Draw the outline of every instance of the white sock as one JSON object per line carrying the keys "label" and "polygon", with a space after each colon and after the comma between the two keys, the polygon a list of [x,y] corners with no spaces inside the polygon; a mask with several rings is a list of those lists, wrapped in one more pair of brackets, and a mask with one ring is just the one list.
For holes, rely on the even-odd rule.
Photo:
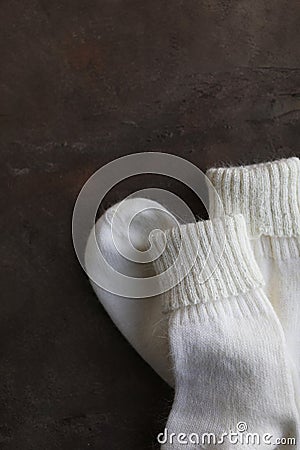
{"label": "white sock", "polygon": [[[113,206],[106,211],[97,222],[92,232],[85,251],[85,267],[90,278],[95,293],[115,324],[134,348],[168,384],[174,385],[172,369],[168,356],[169,352],[167,330],[167,322],[162,312],[162,299],[159,295],[149,298],[136,298],[132,295],[127,297],[116,294],[102,288],[102,278],[104,272],[100,258],[101,253],[111,268],[118,272],[126,275],[130,278],[146,278],[154,274],[153,264],[145,262],[146,256],[145,251],[149,246],[149,236],[152,230],[157,228],[163,230],[174,227],[177,222],[170,212],[157,202],[146,198],[129,198]],[[118,288],[118,281],[112,278],[112,286]],[[133,261],[140,257],[140,264]],[[123,284],[118,291],[123,292]],[[92,239],[95,232],[96,240]]]}
{"label": "white sock", "polygon": [[[241,167],[212,169],[208,171],[207,175],[220,197],[226,214],[233,214],[242,213],[245,217],[255,256],[266,282],[266,291],[281,322],[285,333],[289,351],[300,376],[300,161],[297,157],[283,160]],[[220,202],[215,202],[216,196],[210,191],[210,217],[217,217],[222,213],[219,208]]]}
{"label": "white sock", "polygon": [[175,378],[175,398],[165,431],[160,437],[163,449],[186,449],[205,448],[198,445],[205,433],[213,433],[217,439],[222,439],[223,433],[236,432],[238,422],[247,423],[248,433],[259,433],[262,440],[265,433],[272,435],[273,446],[262,442],[255,444],[234,444],[225,435],[223,444],[207,446],[226,450],[258,448],[269,449],[281,448],[274,443],[276,439],[298,437],[298,414],[295,403],[292,378],[286,352],[283,330],[269,301],[262,289],[263,279],[255,260],[248,238],[244,218],[239,215],[177,227],[164,233],[156,232],[151,236],[154,250],[163,248],[166,240],[165,250],[155,264],[158,274],[170,267],[170,276],[175,278],[189,271],[184,280],[163,295],[165,308],[169,318],[169,338]]}

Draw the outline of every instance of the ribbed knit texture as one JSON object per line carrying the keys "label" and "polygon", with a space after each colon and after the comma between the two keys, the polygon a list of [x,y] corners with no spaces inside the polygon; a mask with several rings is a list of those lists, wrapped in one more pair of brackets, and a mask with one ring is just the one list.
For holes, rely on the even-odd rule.
{"label": "ribbed knit texture", "polygon": [[[256,260],[265,280],[265,290],[275,310],[282,325],[287,343],[288,349],[298,374],[294,381],[296,385],[300,386],[300,239],[300,160],[294,157],[277,161],[236,168],[235,167],[212,169],[206,173],[221,199],[224,209],[227,214],[241,213],[245,216],[249,235]],[[222,213],[212,189],[210,189],[210,217],[217,217]],[[300,390],[296,391],[297,399],[300,409]]]}
{"label": "ribbed knit texture", "polygon": [[[287,236],[300,235],[300,199],[299,190],[300,168],[300,161],[297,157],[272,162],[239,167],[219,168],[214,168],[207,171],[207,176],[219,195],[226,214],[235,214],[242,213],[245,217],[252,237],[264,235],[273,236]],[[223,213],[215,194],[210,188],[210,209],[211,217],[219,217]]]}
{"label": "ribbed knit texture", "polygon": [[163,251],[155,264],[157,274],[165,271],[166,281],[171,277],[172,284],[182,279],[164,294],[165,307],[168,312],[168,329],[170,349],[174,370],[176,393],[164,436],[161,441],[163,450],[180,449],[210,448],[227,450],[238,449],[278,449],[278,445],[258,444],[233,444],[227,439],[220,445],[197,446],[192,443],[180,444],[178,438],[182,440],[182,432],[186,437],[197,434],[200,440],[207,433],[213,433],[218,440],[225,433],[237,430],[237,425],[241,420],[246,423],[250,432],[261,434],[270,433],[274,439],[299,437],[299,418],[296,406],[291,364],[288,357],[282,328],[272,307],[261,287],[263,280],[254,258],[243,217],[239,215],[234,217],[226,216],[219,219],[181,226],[163,233],[154,232],[151,239],[154,251]]}
{"label": "ribbed knit texture", "polygon": [[172,289],[165,297],[165,310],[167,311],[194,304],[210,302],[244,293],[255,287],[263,286],[263,279],[252,252],[247,235],[246,225],[242,215],[237,215],[233,217],[228,216],[212,221],[205,221],[186,225],[168,230],[164,234],[159,231],[152,235],[152,243],[156,252],[165,248],[161,256],[155,263],[157,273],[161,273],[170,268],[169,275],[177,289]]}

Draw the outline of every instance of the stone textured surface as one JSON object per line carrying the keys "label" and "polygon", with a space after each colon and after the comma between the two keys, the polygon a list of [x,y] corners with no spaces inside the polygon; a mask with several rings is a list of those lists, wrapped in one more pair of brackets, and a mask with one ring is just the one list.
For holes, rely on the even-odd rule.
{"label": "stone textured surface", "polygon": [[[0,80],[1,98],[0,120],[1,134],[1,210],[0,243],[1,248],[0,359],[0,445],[2,450],[83,450],[87,449],[136,450],[155,448],[155,435],[162,428],[172,400],[172,392],[134,352],[114,327],[98,303],[75,257],[71,241],[71,214],[76,197],[83,183],[99,167],[119,156],[141,151],[163,151],[183,156],[204,169],[220,163],[245,163],[300,154],[298,145],[300,134],[300,3],[283,0],[198,1],[76,0],[5,0],[1,3],[0,32],[1,66]],[[117,200],[143,184],[143,179],[125,182],[112,192],[106,204]],[[183,189],[183,194],[197,213],[198,207],[196,200]],[[145,177],[145,183],[150,185],[156,180]],[[164,181],[159,179],[158,184],[165,187]]]}

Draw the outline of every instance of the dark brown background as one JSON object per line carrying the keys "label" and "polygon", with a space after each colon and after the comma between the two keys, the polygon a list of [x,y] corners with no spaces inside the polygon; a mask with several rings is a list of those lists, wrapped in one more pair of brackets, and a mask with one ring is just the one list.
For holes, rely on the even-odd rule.
{"label": "dark brown background", "polygon": [[[204,169],[220,163],[245,163],[298,154],[300,131],[300,4],[288,0],[186,1],[90,0],[3,0],[1,4],[0,31],[1,66],[0,84],[1,88],[1,228],[0,379],[0,448],[6,450],[83,450],[87,449],[136,450],[155,448],[155,436],[163,427],[172,399],[172,392],[134,352],[115,328],[95,297],[76,259],[71,242],[71,214],[76,197],[83,183],[99,167],[119,156],[141,151],[163,151],[183,156]],[[121,198],[142,182],[135,180],[114,191],[107,204]],[[198,208],[191,196],[187,195],[194,210]]]}

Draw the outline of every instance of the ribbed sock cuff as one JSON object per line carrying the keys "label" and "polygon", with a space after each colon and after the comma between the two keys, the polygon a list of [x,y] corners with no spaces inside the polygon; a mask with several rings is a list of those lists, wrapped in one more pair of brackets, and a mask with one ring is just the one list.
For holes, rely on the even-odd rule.
{"label": "ribbed sock cuff", "polygon": [[251,237],[257,237],[262,235],[273,236],[284,236],[288,237],[300,235],[300,160],[294,157],[277,161],[246,166],[225,168],[214,168],[207,171],[208,178],[219,195],[224,211],[220,207],[220,203],[217,199],[214,191],[209,188],[210,202],[210,218],[220,217],[224,214],[244,214]]}
{"label": "ribbed sock cuff", "polygon": [[151,239],[154,250],[162,255],[154,263],[157,274],[165,273],[161,278],[166,294],[164,294],[166,311],[174,310],[180,307],[210,302],[244,293],[256,287],[260,287],[264,284],[262,275],[255,260],[247,233],[246,224],[242,215],[235,215],[181,226],[164,232],[156,231],[152,234]]}

